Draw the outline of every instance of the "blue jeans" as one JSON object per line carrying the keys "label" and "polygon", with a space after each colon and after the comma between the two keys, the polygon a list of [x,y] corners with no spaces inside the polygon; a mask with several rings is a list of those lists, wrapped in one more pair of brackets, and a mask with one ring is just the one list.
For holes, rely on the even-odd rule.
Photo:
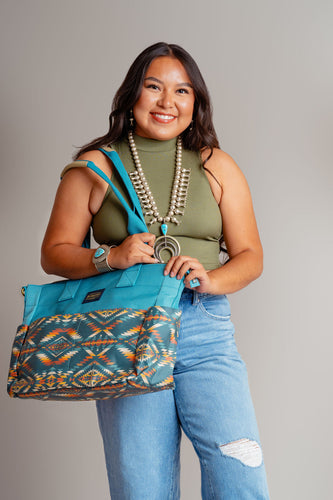
{"label": "blue jeans", "polygon": [[201,469],[202,499],[207,500],[267,500],[269,497],[256,420],[248,384],[246,367],[237,350],[234,339],[234,327],[230,319],[230,306],[226,296],[202,294],[185,289],[180,300],[182,315],[177,351],[177,359],[174,371],[175,389],[124,398],[97,401],[97,409],[100,428],[103,439],[110,490],[112,500],[178,500],[180,496],[180,441],[182,428],[191,441],[199,458]]}

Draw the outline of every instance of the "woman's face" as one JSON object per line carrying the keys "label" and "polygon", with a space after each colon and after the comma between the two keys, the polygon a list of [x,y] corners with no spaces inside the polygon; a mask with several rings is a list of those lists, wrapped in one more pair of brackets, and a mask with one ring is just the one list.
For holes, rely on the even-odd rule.
{"label": "woman's face", "polygon": [[135,132],[140,136],[159,140],[169,140],[181,134],[190,124],[192,119],[195,99],[193,88],[190,80],[183,66],[179,60],[168,56],[163,56],[153,60],[146,73],[140,97],[133,108],[133,112],[136,124]]}

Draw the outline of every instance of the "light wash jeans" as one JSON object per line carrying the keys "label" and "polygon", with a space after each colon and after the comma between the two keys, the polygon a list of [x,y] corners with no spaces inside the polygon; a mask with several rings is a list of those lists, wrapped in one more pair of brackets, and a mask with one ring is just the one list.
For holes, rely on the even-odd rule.
{"label": "light wash jeans", "polygon": [[185,289],[180,302],[182,317],[177,352],[177,359],[174,372],[175,389],[124,398],[98,401],[97,408],[100,428],[103,439],[110,490],[112,500],[178,500],[180,496],[180,449],[181,427],[192,442],[200,461],[201,470],[202,498],[206,500],[267,500],[269,496],[255,415],[249,390],[246,367],[237,350],[234,340],[234,327],[230,319],[230,305],[225,295],[214,296]]}

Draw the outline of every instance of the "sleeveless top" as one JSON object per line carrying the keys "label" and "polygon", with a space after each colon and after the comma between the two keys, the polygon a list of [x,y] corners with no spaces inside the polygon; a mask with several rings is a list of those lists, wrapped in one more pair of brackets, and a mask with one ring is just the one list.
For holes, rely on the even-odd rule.
{"label": "sleeveless top", "polygon": [[[207,270],[215,269],[220,266],[219,257],[219,242],[222,232],[222,222],[219,207],[212,193],[206,174],[202,167],[200,153],[182,149],[182,167],[191,170],[186,205],[183,216],[178,215],[179,225],[169,222],[167,234],[176,238],[181,246],[181,254],[197,258]],[[177,138],[165,141],[144,138],[134,134],[134,138],[141,164],[159,212],[162,217],[168,212],[173,181],[175,164],[176,142]],[[118,245],[128,236],[127,229],[127,214],[109,185],[99,211],[93,216],[91,225],[93,230],[94,239],[100,244]],[[118,153],[125,168],[128,173],[135,171],[135,166],[132,158],[127,138],[111,145]],[[114,168],[111,179],[127,201],[129,201],[118,174]],[[161,236],[160,226],[158,222],[150,226],[148,224],[152,217],[146,215],[145,220],[150,232],[157,236]],[[63,172],[77,166],[79,162],[73,162],[66,167]],[[167,261],[169,256],[162,254],[163,260]]]}

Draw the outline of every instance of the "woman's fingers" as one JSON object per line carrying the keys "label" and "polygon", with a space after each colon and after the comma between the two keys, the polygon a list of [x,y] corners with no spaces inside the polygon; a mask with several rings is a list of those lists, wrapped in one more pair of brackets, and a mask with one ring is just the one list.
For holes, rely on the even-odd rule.
{"label": "woman's fingers", "polygon": [[154,246],[154,244],[156,237],[154,234],[150,233],[139,233],[135,235],[133,235],[133,238],[137,237],[145,243],[152,247]]}
{"label": "woman's fingers", "polygon": [[144,254],[152,256],[154,253],[154,249],[153,244],[154,246],[155,237],[154,235],[145,236],[145,232],[141,235],[137,235],[141,237],[140,238],[138,242],[138,249]]}
{"label": "woman's fingers", "polygon": [[180,256],[176,257],[172,257],[166,265],[164,272],[165,275],[169,274],[172,277],[177,277],[177,279],[182,279],[184,276],[184,284],[186,288],[193,289],[193,286],[191,286],[191,281],[195,279],[199,280],[199,286],[195,286],[195,290],[201,293],[211,293],[212,287],[212,282],[207,272],[201,263],[197,259],[187,256]]}
{"label": "woman's fingers", "polygon": [[185,274],[188,269],[190,269],[192,260],[196,260],[188,256],[179,256],[175,257],[171,257],[167,264],[166,264],[164,272],[165,275],[169,274],[172,278],[173,277],[177,276],[177,278],[181,279]]}
{"label": "woman's fingers", "polygon": [[165,275],[170,274],[171,278],[175,276],[179,279],[182,279],[190,270],[192,274],[191,279],[195,277],[193,273],[195,272],[197,275],[198,271],[201,274],[206,272],[202,265],[198,260],[188,256],[180,256],[176,257],[172,257],[166,265],[164,273]]}
{"label": "woman's fingers", "polygon": [[140,263],[157,263],[158,261],[153,257],[154,251],[153,247],[155,239],[154,235],[150,233],[141,233],[129,236],[117,247],[111,250],[112,254],[110,257],[110,266],[121,269],[125,269],[133,265]]}
{"label": "woman's fingers", "polygon": [[[172,257],[171,257],[167,264],[166,264],[164,272],[165,275],[169,274],[172,277],[176,276],[180,279],[182,278],[185,273],[187,269],[185,269],[187,263],[189,270],[189,261],[190,257],[186,256],[180,256],[174,257],[176,256]],[[183,273],[180,273],[180,268],[185,265]]]}

